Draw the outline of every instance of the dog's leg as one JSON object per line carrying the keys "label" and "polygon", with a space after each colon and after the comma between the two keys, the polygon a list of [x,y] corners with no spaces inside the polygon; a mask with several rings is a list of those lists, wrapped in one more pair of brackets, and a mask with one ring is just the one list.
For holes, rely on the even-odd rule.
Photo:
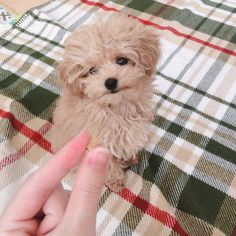
{"label": "dog's leg", "polygon": [[121,162],[115,157],[113,156],[109,164],[109,169],[108,174],[105,185],[106,184],[108,188],[115,192],[119,192],[124,188],[125,184],[125,176],[124,169],[127,168],[127,165],[125,165]]}
{"label": "dog's leg", "polygon": [[122,159],[123,160],[118,160],[116,161],[124,167],[122,168],[128,168],[130,166],[135,165],[139,163],[139,157],[136,155],[132,156],[129,160],[126,160],[126,161]]}

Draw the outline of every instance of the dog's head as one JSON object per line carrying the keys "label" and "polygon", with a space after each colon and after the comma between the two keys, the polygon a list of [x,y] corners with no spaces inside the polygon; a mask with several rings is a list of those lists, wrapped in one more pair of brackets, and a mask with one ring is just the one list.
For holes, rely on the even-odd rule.
{"label": "dog's head", "polygon": [[113,105],[128,101],[138,101],[143,95],[145,90],[150,90],[158,60],[160,55],[159,40],[158,36],[153,28],[144,26],[137,20],[129,17],[125,14],[119,13],[115,13],[105,19],[101,19],[99,22],[81,27],[80,29],[72,33],[67,39],[65,43],[65,51],[64,58],[59,67],[59,73],[61,81],[63,82],[64,88],[68,88],[85,99],[91,99],[102,105]]}

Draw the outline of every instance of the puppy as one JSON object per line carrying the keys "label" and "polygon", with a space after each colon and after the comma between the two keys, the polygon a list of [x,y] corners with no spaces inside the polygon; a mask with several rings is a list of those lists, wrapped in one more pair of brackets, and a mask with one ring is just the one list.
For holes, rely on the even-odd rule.
{"label": "puppy", "polygon": [[65,42],[65,50],[64,57],[58,68],[60,80],[62,84],[64,93],[59,100],[53,118],[54,122],[52,143],[55,153],[60,149],[69,141],[83,129],[87,129],[95,140],[96,144],[108,148],[113,155],[109,167],[109,173],[106,182],[107,186],[112,190],[118,192],[124,187],[125,179],[124,169],[133,163],[137,162],[136,155],[138,151],[144,147],[148,140],[149,132],[149,124],[153,118],[154,103],[152,99],[152,84],[154,77],[156,67],[160,54],[159,38],[154,29],[143,25],[137,20],[121,13],[115,13],[108,17],[103,19],[98,22],[83,26],[69,36]]}

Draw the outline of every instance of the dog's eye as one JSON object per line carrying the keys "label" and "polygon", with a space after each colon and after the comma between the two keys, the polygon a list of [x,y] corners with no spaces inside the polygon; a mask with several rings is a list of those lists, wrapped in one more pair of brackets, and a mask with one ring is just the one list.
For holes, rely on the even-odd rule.
{"label": "dog's eye", "polygon": [[95,67],[91,67],[93,68],[90,68],[89,73],[94,75],[95,74],[97,73],[97,69]]}
{"label": "dog's eye", "polygon": [[116,59],[116,63],[121,66],[126,65],[128,63],[128,59],[123,57],[120,57]]}

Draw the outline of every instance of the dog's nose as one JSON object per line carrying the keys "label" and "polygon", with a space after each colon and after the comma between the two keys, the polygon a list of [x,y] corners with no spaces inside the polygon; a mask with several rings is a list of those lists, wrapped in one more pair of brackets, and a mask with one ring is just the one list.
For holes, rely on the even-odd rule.
{"label": "dog's nose", "polygon": [[105,82],[105,87],[110,90],[114,91],[117,87],[118,83],[118,80],[115,78],[108,78]]}

